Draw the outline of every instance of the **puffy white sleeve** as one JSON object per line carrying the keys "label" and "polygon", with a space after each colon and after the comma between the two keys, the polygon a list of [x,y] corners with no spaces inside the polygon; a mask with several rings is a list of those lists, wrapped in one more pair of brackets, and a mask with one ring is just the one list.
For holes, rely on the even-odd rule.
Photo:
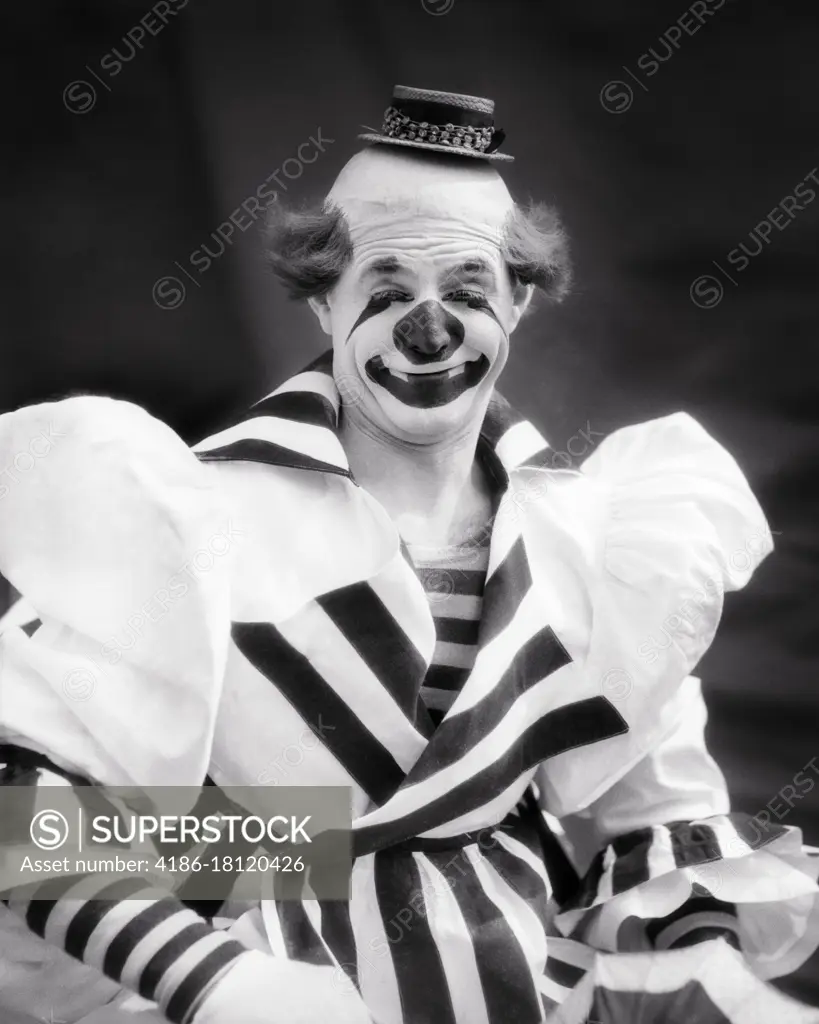
{"label": "puffy white sleeve", "polygon": [[630,950],[635,936],[648,934],[660,949],[684,943],[697,931],[706,939],[715,931],[734,930],[744,954],[760,977],[773,977],[793,971],[819,944],[817,908],[819,861],[803,844],[799,829],[777,824],[763,826],[747,815],[731,813],[724,777],[704,744],[705,706],[693,669],[714,638],[726,593],[743,587],[773,544],[762,510],[734,459],[689,416],[678,414],[611,434],[583,467],[583,478],[601,509],[600,541],[586,570],[591,590],[591,621],[581,669],[587,685],[613,703],[628,725],[628,733],[583,750],[583,758],[547,761],[539,770],[538,783],[545,808],[564,820],[567,833],[586,854],[581,888],[556,919],[561,931],[603,950]]}
{"label": "puffy white sleeve", "polygon": [[707,714],[700,679],[689,675],[673,699],[673,726],[639,762],[595,801],[578,814],[565,817],[561,823],[571,843],[575,865],[585,871],[597,853],[620,837],[665,822],[700,819],[730,812],[730,800],[724,775],[706,746],[705,733]]}
{"label": "puffy white sleeve", "polygon": [[[540,775],[549,810],[558,817],[576,813],[597,799],[650,752],[675,723],[675,695],[712,642],[721,615],[725,593],[743,587],[764,557],[772,550],[772,539],[763,513],[736,461],[690,415],[677,414],[614,432],[587,460],[577,481],[564,487],[550,506],[564,523],[568,551],[576,550],[576,573],[588,595],[585,630],[566,642],[579,671],[578,695],[603,695],[615,706],[629,728],[620,735],[584,749],[581,758],[571,751],[549,760]],[[574,540],[582,530],[582,544]]]}
{"label": "puffy white sleeve", "polygon": [[0,496],[0,570],[39,615],[42,624],[32,635],[12,625],[0,636],[0,742],[14,743],[48,755],[56,764],[105,785],[200,785],[206,774],[229,637],[230,622],[227,565],[235,538],[210,467],[203,465],[171,429],[132,403],[82,396],[23,409],[0,417],[0,465],[4,466]]}

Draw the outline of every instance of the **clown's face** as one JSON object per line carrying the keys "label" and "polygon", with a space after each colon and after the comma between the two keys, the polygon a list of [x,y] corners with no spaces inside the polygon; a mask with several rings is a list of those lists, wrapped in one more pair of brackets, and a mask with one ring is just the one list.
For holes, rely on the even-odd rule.
{"label": "clown's face", "polygon": [[378,219],[357,232],[353,260],[325,302],[322,321],[333,339],[334,371],[347,415],[379,433],[403,442],[425,444],[454,441],[480,426],[491,392],[509,354],[509,336],[522,313],[521,289],[514,288],[499,249],[457,217],[428,217],[416,212]]}
{"label": "clown's face", "polygon": [[441,160],[389,146],[375,146],[354,156],[341,172],[328,198],[346,215],[353,256],[328,296],[310,301],[325,331],[332,335],[335,377],[342,397],[347,425],[387,441],[404,445],[445,446],[476,437],[496,381],[508,357],[510,336],[531,297],[531,290],[513,285],[500,249],[505,222],[514,207],[510,193],[496,171],[477,160]]}
{"label": "clown's face", "polygon": [[511,289],[500,261],[462,240],[441,238],[440,227],[437,239],[422,235],[362,246],[328,304],[333,312],[334,371],[359,383],[362,412],[383,430],[407,440],[434,440],[459,431],[475,416],[482,416],[491,389],[507,359]]}

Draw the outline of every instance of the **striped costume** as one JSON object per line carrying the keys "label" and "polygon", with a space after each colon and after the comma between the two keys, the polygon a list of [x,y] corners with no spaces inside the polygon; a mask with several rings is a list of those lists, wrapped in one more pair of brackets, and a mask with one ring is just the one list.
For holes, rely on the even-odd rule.
{"label": "striped costume", "polygon": [[[693,420],[681,414],[617,432],[598,446],[579,472],[550,470],[547,444],[497,395],[490,405],[477,451],[497,494],[486,545],[472,545],[461,581],[453,562],[405,546],[383,508],[354,481],[336,432],[339,400],[325,356],[191,452],[169,429],[127,403],[81,397],[0,418],[0,449],[9,449],[47,420],[57,427],[55,451],[0,506],[0,568],[38,611],[43,624],[31,635],[10,627],[1,640],[0,740],[104,785],[198,785],[208,775],[220,785],[344,785],[353,791],[355,861],[350,902],[261,903],[223,935],[206,934],[187,908],[168,905],[62,903],[62,897],[92,895],[88,883],[53,883],[53,903],[20,908],[34,929],[159,1003],[172,1020],[189,1020],[207,986],[224,981],[243,942],[282,956],[333,966],[359,991],[377,1024],[537,1024],[572,989],[592,962],[593,949],[620,949],[633,920],[659,949],[728,927],[761,978],[792,971],[816,946],[816,862],[802,849],[798,830],[773,825],[762,835],[729,808],[723,778],[703,745],[704,708],[693,668],[714,637],[725,591],[742,587],[771,545],[764,517],[735,462]],[[534,795],[575,836],[584,879],[557,907],[544,855]],[[72,701],[65,684],[80,672],[94,680],[93,699]]]}

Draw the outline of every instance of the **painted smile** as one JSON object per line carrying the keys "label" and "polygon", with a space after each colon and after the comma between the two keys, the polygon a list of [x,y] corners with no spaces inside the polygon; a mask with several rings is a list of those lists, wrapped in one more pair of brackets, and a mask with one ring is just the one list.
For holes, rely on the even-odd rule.
{"label": "painted smile", "polygon": [[380,356],[375,356],[366,363],[365,370],[370,380],[382,387],[404,404],[415,407],[438,407],[452,402],[469,389],[477,385],[487,373],[490,365],[487,358],[482,355],[476,360],[462,363],[441,371],[404,372],[385,367]]}

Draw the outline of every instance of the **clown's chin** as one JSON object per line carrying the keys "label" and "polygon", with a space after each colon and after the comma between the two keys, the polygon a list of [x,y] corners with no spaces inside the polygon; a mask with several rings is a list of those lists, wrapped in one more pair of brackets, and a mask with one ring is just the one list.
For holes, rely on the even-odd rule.
{"label": "clown's chin", "polygon": [[463,364],[454,371],[448,370],[430,373],[400,374],[385,367],[378,356],[365,363],[365,370],[370,380],[382,387],[403,404],[419,408],[434,408],[446,405],[454,401],[471,388],[476,387],[489,371],[490,363],[484,355],[477,359]]}

